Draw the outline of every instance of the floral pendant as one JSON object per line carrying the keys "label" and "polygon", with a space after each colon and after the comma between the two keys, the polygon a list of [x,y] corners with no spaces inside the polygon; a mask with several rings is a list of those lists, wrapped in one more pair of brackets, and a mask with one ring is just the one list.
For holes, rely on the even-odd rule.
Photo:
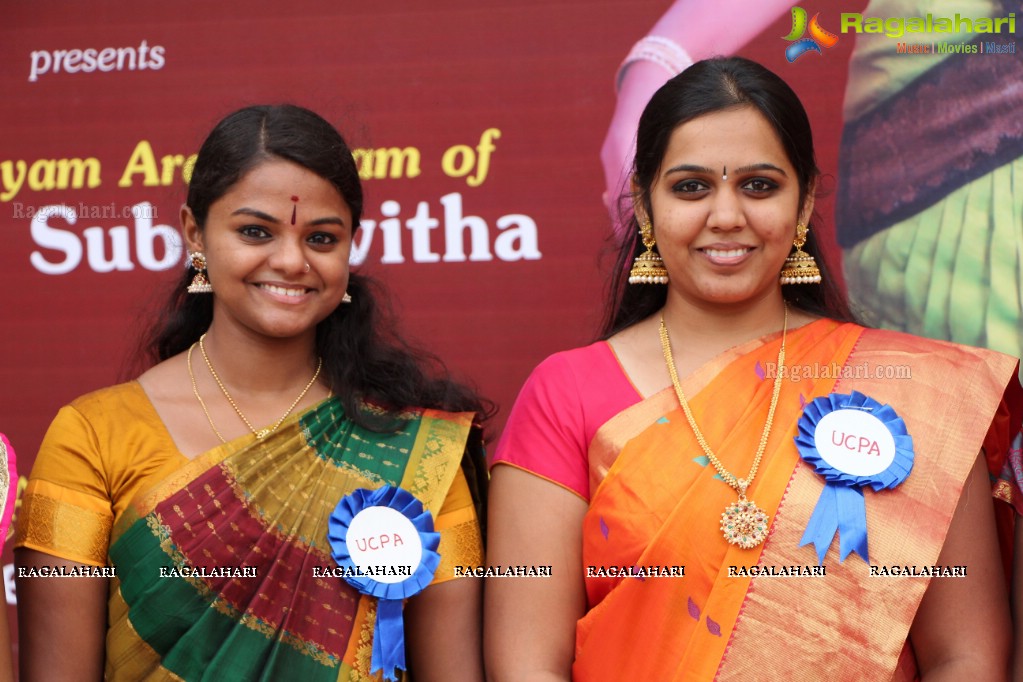
{"label": "floral pendant", "polygon": [[763,543],[767,535],[769,516],[752,501],[741,497],[737,502],[728,506],[721,516],[721,529],[726,540],[744,549],[751,549]]}

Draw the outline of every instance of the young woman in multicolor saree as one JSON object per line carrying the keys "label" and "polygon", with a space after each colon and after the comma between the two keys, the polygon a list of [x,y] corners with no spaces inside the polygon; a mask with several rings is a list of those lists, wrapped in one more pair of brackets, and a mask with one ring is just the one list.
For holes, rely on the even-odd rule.
{"label": "young woman in multicolor saree", "polygon": [[550,565],[550,579],[490,580],[486,589],[484,649],[491,680],[924,680],[1005,679],[1010,650],[1008,602],[988,472],[998,473],[1022,418],[1016,359],[995,353],[856,326],[809,230],[818,176],[808,118],[793,91],[777,76],[749,60],[730,58],[701,61],[667,83],[651,99],[640,120],[632,188],[631,235],[620,254],[604,341],[552,356],[535,370],[518,396],[493,460],[487,564]]}
{"label": "young woman in multicolor saree", "polygon": [[[475,506],[481,401],[468,390],[428,374],[423,358],[386,330],[367,280],[349,271],[349,252],[362,212],[362,190],[351,151],[331,124],[307,109],[286,105],[245,108],[220,121],[199,151],[181,218],[191,264],[151,344],[158,363],[132,382],[88,394],[62,409],[48,432],[33,470],[18,522],[18,563],[26,575],[18,580],[22,679],[347,680],[377,680],[394,671],[376,665],[375,626],[387,600],[402,624],[401,599],[367,596],[345,581],[332,539],[337,512],[358,488],[376,492],[389,485],[409,492],[433,519],[440,564],[403,608],[409,669],[417,680],[482,680],[479,580],[454,578],[452,566],[480,563],[481,537]],[[53,574],[79,573],[87,577],[57,578]],[[400,644],[382,658],[401,655]]]}
{"label": "young woman in multicolor saree", "polygon": [[[6,541],[17,497],[18,482],[19,478],[16,465],[16,456],[13,447],[5,434],[0,433],[0,550]],[[10,632],[6,609],[0,616],[0,682],[7,682],[14,679],[10,641]]]}

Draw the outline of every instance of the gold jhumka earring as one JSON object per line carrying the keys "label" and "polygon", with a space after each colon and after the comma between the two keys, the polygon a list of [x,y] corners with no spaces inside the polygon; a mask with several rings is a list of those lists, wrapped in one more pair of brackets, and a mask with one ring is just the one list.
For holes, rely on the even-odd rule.
{"label": "gold jhumka earring", "polygon": [[656,245],[650,221],[646,220],[640,224],[640,232],[642,243],[646,247],[646,251],[637,256],[630,271],[629,284],[668,284],[668,273],[664,266],[663,260],[659,254],[653,250]]}
{"label": "gold jhumka earring", "polygon": [[807,241],[808,227],[802,223],[798,223],[796,236],[793,242],[794,251],[786,259],[780,274],[780,284],[817,284],[821,282],[821,273],[812,255],[801,250]]}
{"label": "gold jhumka earring", "polygon": [[197,271],[191,283],[187,288],[187,292],[193,294],[212,293],[213,289],[206,276],[207,263],[203,253],[197,251],[190,255],[191,266]]}

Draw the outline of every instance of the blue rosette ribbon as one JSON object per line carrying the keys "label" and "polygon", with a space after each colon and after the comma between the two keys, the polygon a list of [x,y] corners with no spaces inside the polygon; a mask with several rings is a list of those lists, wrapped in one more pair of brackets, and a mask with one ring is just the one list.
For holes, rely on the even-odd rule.
{"label": "blue rosette ribbon", "polygon": [[[403,600],[418,593],[430,584],[441,559],[437,551],[440,535],[434,531],[433,517],[415,496],[400,487],[386,485],[376,490],[358,489],[341,499],[329,518],[328,535],[334,561],[352,575],[343,578],[360,593],[376,597],[378,601],[371,662],[371,674],[383,669],[384,678],[389,681],[397,680],[396,669],[406,670],[404,633],[402,612]],[[379,581],[372,575],[364,575],[353,559],[347,540],[353,520],[359,513],[373,507],[385,507],[398,512],[413,524],[421,542],[422,550],[418,565],[410,567],[412,574],[396,582]]]}
{"label": "blue rosette ribbon", "polygon": [[[826,482],[800,542],[800,547],[813,542],[821,565],[835,535],[839,535],[840,561],[844,562],[850,553],[856,552],[869,564],[866,511],[863,487],[870,487],[876,492],[898,486],[907,478],[912,469],[914,458],[913,442],[904,422],[891,406],[883,404],[855,390],[849,394],[832,394],[818,398],[807,404],[797,425],[798,432],[794,440],[800,455]],[[890,434],[894,443],[894,457],[882,470],[865,472],[849,471],[857,467],[838,468],[835,463],[836,457],[821,452],[816,441],[818,426],[826,417],[842,410],[862,411],[877,419]],[[833,430],[829,437],[833,440],[838,433],[839,438],[831,443],[835,448],[867,449],[866,458],[874,455],[870,439]]]}

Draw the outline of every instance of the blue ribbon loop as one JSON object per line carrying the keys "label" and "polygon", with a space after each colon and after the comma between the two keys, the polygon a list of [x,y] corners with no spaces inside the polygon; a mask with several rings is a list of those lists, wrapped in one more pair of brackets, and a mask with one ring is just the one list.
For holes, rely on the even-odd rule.
{"label": "blue ribbon loop", "polygon": [[366,508],[377,506],[387,507],[398,511],[412,522],[422,542],[422,556],[418,567],[413,567],[411,576],[400,582],[384,583],[365,575],[346,576],[344,580],[361,593],[378,598],[371,662],[371,674],[383,670],[384,678],[390,682],[398,680],[395,669],[406,670],[404,633],[402,612],[404,600],[416,594],[429,585],[440,562],[440,556],[437,552],[440,536],[434,529],[432,516],[415,496],[399,487],[387,485],[375,490],[357,489],[340,500],[328,521],[328,537],[335,562],[341,567],[352,572],[358,572],[347,547],[346,538],[352,519]]}
{"label": "blue ribbon loop", "polygon": [[[800,455],[826,482],[798,546],[813,543],[821,566],[835,535],[839,535],[840,563],[854,552],[858,554],[869,564],[866,505],[862,487],[870,486],[875,492],[896,487],[904,481],[911,471],[914,457],[912,438],[907,432],[905,423],[889,405],[884,405],[861,393],[854,391],[849,394],[832,394],[818,398],[807,405],[798,423],[798,433],[794,440]],[[868,476],[858,476],[834,468],[821,455],[816,446],[815,433],[817,425],[824,416],[840,409],[858,409],[867,411],[880,420],[893,436],[896,450],[894,459],[884,471]]]}

